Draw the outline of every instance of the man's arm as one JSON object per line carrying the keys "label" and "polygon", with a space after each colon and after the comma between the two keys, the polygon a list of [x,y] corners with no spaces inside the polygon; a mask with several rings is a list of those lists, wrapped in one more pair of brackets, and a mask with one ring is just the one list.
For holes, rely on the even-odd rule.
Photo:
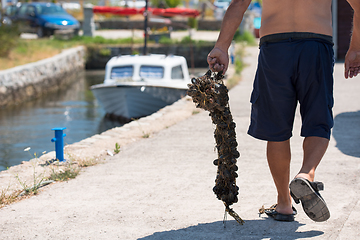
{"label": "man's arm", "polygon": [[212,71],[216,72],[223,71],[223,75],[227,71],[229,61],[228,50],[235,33],[239,26],[242,20],[244,14],[252,0],[232,0],[224,16],[219,36],[217,41],[212,51],[208,55],[207,62],[208,60],[209,67]]}
{"label": "man's arm", "polygon": [[345,57],[345,78],[351,77],[350,78],[357,76],[360,72],[360,1],[358,0],[347,0],[349,4],[350,4],[354,11],[353,24],[352,35],[349,48],[347,53]]}

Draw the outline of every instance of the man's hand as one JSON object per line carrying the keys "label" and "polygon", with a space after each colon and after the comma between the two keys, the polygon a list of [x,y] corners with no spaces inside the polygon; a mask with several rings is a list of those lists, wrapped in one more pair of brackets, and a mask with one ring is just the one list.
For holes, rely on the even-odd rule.
{"label": "man's hand", "polygon": [[222,75],[223,74],[224,75],[228,67],[229,61],[229,59],[228,52],[220,49],[220,48],[215,47],[208,55],[207,60],[210,69],[214,72],[218,72],[223,71]]}
{"label": "man's hand", "polygon": [[345,57],[345,78],[351,78],[357,76],[360,72],[360,51],[356,51],[352,50],[351,51],[350,48]]}

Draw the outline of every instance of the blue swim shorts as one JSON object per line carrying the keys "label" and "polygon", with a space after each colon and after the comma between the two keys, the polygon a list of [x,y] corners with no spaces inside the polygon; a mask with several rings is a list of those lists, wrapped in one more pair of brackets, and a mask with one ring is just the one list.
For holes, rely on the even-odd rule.
{"label": "blue swim shorts", "polygon": [[284,141],[289,139],[292,135],[293,123],[297,104],[299,101],[302,123],[301,136],[305,137],[316,136],[329,139],[333,125],[333,119],[332,108],[334,103],[333,96],[333,79],[334,57],[332,38],[331,36],[311,33],[293,32],[295,33],[286,33],[274,34],[265,36],[260,39],[260,51],[258,59],[258,66],[253,86],[250,102],[252,103],[251,118],[248,134],[259,139],[269,141]]}

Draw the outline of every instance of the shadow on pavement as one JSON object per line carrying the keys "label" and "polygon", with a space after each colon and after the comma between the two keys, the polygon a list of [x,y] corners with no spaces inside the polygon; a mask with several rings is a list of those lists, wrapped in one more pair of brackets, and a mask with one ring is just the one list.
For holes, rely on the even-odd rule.
{"label": "shadow on pavement", "polygon": [[336,147],[344,154],[360,158],[360,111],[355,112],[346,112],[338,114],[334,119],[333,135],[336,141]]}
{"label": "shadow on pavement", "polygon": [[259,220],[245,220],[245,224],[241,226],[235,220],[227,221],[225,229],[222,221],[210,223],[200,224],[181,229],[161,232],[157,232],[149,236],[139,239],[146,240],[159,240],[164,239],[168,240],[173,239],[238,239],[244,240],[249,239],[285,239],[290,240],[315,237],[324,234],[324,232],[315,230],[308,231],[296,232],[299,227],[305,225],[296,221],[292,222],[280,222],[269,219],[263,219]]}

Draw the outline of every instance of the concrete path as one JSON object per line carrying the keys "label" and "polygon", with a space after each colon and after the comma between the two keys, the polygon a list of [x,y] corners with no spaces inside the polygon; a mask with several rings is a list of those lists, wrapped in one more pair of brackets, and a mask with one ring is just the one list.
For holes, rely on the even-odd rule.
{"label": "concrete path", "polygon": [[[216,41],[219,33],[219,31],[201,31],[191,30],[190,32],[188,31],[175,31],[171,32],[171,38],[180,40],[185,37],[190,35],[191,34],[192,39],[195,40],[212,41]],[[144,34],[143,30],[134,29],[136,30],[129,30],[117,29],[115,30],[96,30],[94,34],[96,36],[101,36],[105,38],[115,39],[120,38],[127,38],[132,37],[139,38],[143,38]]]}
{"label": "concrete path", "polygon": [[[113,39],[124,38],[128,38],[132,37],[137,38],[143,38],[144,34],[144,30],[134,29],[135,30],[114,29],[116,30],[113,29],[109,30],[97,30],[94,32],[94,36],[101,36],[105,38]],[[180,40],[185,37],[190,35],[191,34],[192,39],[197,41],[201,40],[208,41],[216,41],[219,33],[219,31],[201,31],[191,30],[191,32],[185,30],[183,31],[175,31],[171,32],[171,38]],[[22,33],[20,38],[27,39],[37,39],[37,35],[36,34],[26,33]]]}
{"label": "concrete path", "polygon": [[[216,168],[211,162],[218,156],[214,150],[213,126],[207,112],[201,111],[154,134],[149,138],[141,138],[122,147],[119,154],[107,157],[104,163],[85,169],[75,180],[53,184],[44,188],[39,195],[30,198],[0,209],[0,239],[206,239],[358,239],[360,235],[359,175],[360,171],[360,79],[345,80],[343,76],[343,63],[335,64],[335,97],[336,101],[334,109],[335,125],[328,152],[318,168],[316,180],[325,182],[325,190],[322,194],[328,205],[331,212],[331,219],[322,223],[316,223],[307,218],[301,207],[297,204],[298,214],[295,221],[290,223],[278,222],[258,214],[258,209],[264,204],[266,208],[276,202],[276,192],[267,166],[265,152],[265,142],[254,139],[246,134],[249,123],[250,105],[249,101],[256,65],[257,47],[248,47],[245,60],[249,65],[244,69],[241,82],[230,91],[230,106],[236,125],[237,139],[241,156],[238,161],[239,173],[237,183],[240,188],[239,202],[233,205],[235,211],[245,220],[245,224],[241,226],[228,215],[225,229],[223,223],[224,207],[212,192],[216,175]],[[291,141],[293,156],[292,160],[291,175],[295,175],[300,167],[302,155],[302,139],[299,135],[300,120],[298,112],[294,128],[294,136]],[[121,133],[120,129],[110,130],[115,137]],[[184,105],[177,103],[175,109]],[[162,121],[160,116],[154,123]]]}

